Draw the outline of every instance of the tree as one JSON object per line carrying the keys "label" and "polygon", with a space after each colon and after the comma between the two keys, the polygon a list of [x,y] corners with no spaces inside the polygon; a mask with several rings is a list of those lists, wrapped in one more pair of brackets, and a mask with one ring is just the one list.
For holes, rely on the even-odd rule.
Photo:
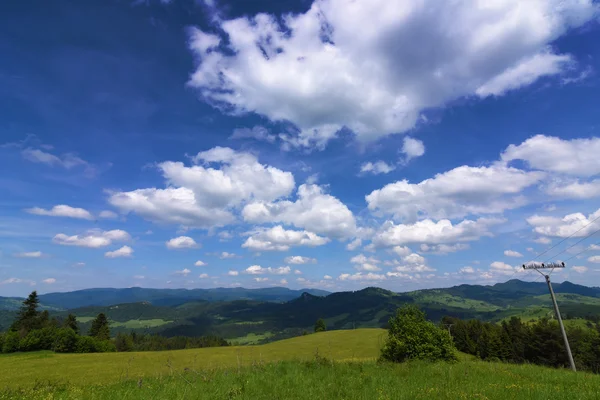
{"label": "tree", "polygon": [[13,323],[10,328],[11,331],[20,331],[23,336],[27,334],[32,329],[40,328],[40,314],[38,310],[39,304],[39,299],[36,291],[33,291],[23,302],[16,319]]}
{"label": "tree", "polygon": [[104,313],[100,313],[93,321],[89,332],[89,336],[94,337],[100,340],[110,340],[110,330],[108,320]]}
{"label": "tree", "polygon": [[326,326],[325,321],[321,318],[316,321],[314,329],[315,332],[321,332],[326,331]]}
{"label": "tree", "polygon": [[79,329],[78,324],[76,318],[76,316],[70,313],[69,313],[65,321],[64,322],[63,327],[72,329],[76,334],[79,334]]}
{"label": "tree", "polygon": [[397,310],[396,315],[390,319],[389,324],[388,337],[382,349],[381,356],[382,359],[395,362],[402,362],[413,359],[423,359],[432,361],[439,360],[454,361],[457,359],[451,337],[447,330],[442,329],[431,322],[427,321],[423,312],[413,305],[407,305]]}

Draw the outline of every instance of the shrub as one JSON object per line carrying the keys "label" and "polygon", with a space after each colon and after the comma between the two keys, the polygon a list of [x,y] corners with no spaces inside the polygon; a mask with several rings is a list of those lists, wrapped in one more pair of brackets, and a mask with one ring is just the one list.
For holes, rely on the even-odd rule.
{"label": "shrub", "polygon": [[53,351],[60,353],[70,353],[75,352],[78,342],[78,337],[76,333],[72,329],[68,328],[62,328],[57,330],[53,346]]}
{"label": "shrub", "polygon": [[84,353],[107,352],[112,352],[116,351],[116,347],[111,341],[107,340],[99,340],[96,338],[89,336],[79,336],[77,340],[77,344],[75,350],[76,353]]}
{"label": "shrub", "polygon": [[4,336],[4,341],[2,349],[3,354],[4,353],[10,353],[14,352],[19,351],[19,344],[20,340],[19,333],[17,332],[12,332],[8,331]]}
{"label": "shrub", "polygon": [[438,360],[455,361],[456,359],[455,349],[450,336],[448,332],[438,327],[434,324],[426,320],[425,314],[413,305],[407,305],[397,311],[396,315],[389,320],[389,324],[388,337],[382,349],[381,356],[382,359],[394,362],[402,362],[414,359],[420,359],[434,361]]}
{"label": "shrub", "polygon": [[326,326],[325,321],[321,318],[316,321],[316,323],[314,329],[315,332],[321,332],[326,331]]}

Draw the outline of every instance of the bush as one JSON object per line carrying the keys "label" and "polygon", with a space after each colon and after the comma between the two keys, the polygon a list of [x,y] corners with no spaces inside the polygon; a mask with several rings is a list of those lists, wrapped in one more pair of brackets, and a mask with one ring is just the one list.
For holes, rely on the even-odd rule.
{"label": "bush", "polygon": [[53,346],[53,351],[60,353],[71,353],[75,351],[77,347],[78,340],[78,336],[72,329],[68,328],[62,328],[58,329],[55,335],[55,340]]}
{"label": "bush", "polygon": [[0,333],[0,352],[1,354],[4,342],[5,335],[4,333]]}
{"label": "bush", "polygon": [[4,341],[2,349],[3,354],[4,353],[10,353],[19,351],[19,345],[20,339],[19,334],[18,332],[8,331],[4,336]]}
{"label": "bush", "polygon": [[381,358],[388,361],[397,362],[403,362],[409,360],[418,359],[434,361],[440,360],[451,361],[457,361],[455,349],[450,336],[448,332],[438,327],[434,324],[426,320],[425,314],[413,305],[407,305],[397,311],[396,315],[390,319],[389,323],[388,338],[382,349]]}
{"label": "bush", "polygon": [[112,352],[116,351],[116,347],[111,341],[107,340],[99,340],[96,338],[89,336],[79,336],[77,340],[77,344],[75,350],[76,353],[85,353],[108,352]]}

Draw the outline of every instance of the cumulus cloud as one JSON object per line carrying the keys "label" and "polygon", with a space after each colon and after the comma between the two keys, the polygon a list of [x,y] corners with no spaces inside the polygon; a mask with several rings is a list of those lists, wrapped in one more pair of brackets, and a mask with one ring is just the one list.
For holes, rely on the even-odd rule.
{"label": "cumulus cloud", "polygon": [[105,257],[109,258],[130,257],[131,257],[134,251],[131,247],[127,246],[124,246],[114,251],[110,251],[105,253]]}
{"label": "cumulus cloud", "polygon": [[200,260],[199,260],[195,262],[194,266],[199,267],[205,266],[208,265],[204,262]]}
{"label": "cumulus cloud", "polygon": [[572,235],[575,237],[581,237],[586,236],[597,230],[600,226],[600,209],[586,216],[581,213],[575,213],[567,215],[562,218],[547,216],[533,215],[525,221],[534,228],[534,232],[545,236],[566,238]]}
{"label": "cumulus cloud", "polygon": [[37,207],[24,210],[31,214],[37,215],[59,217],[67,217],[72,218],[89,220],[93,220],[94,218],[91,213],[86,210],[82,208],[77,208],[71,207],[67,205],[58,205],[49,210]]}
{"label": "cumulus cloud", "polygon": [[186,268],[182,270],[178,270],[173,273],[176,275],[180,275],[186,277],[192,272],[192,271]]}
{"label": "cumulus cloud", "polygon": [[275,268],[269,267],[262,267],[259,265],[253,265],[249,267],[243,272],[249,274],[256,275],[265,274],[286,275],[291,273],[291,268],[288,266]]}
{"label": "cumulus cloud", "polygon": [[47,284],[53,284],[57,281],[56,280],[55,278],[47,278],[41,281],[44,283]]}
{"label": "cumulus cloud", "polygon": [[583,199],[587,199],[596,197],[600,197],[600,179],[596,179],[588,182],[577,180],[563,181],[565,180],[555,180],[545,187],[545,192],[550,195],[562,198]]}
{"label": "cumulus cloud", "polygon": [[259,228],[249,234],[251,235],[242,245],[242,247],[258,251],[288,251],[291,247],[304,246],[314,247],[323,245],[329,242],[328,238],[319,236],[312,232],[304,231],[285,230],[280,224],[271,228]]}
{"label": "cumulus cloud", "polygon": [[403,145],[401,151],[404,156],[404,162],[408,162],[412,159],[422,156],[425,152],[425,147],[422,141],[420,140],[409,137],[405,137],[403,141]]}
{"label": "cumulus cloud", "polygon": [[114,242],[123,241],[127,241],[131,239],[130,235],[126,231],[120,230],[101,231],[99,230],[91,230],[84,234],[80,235],[75,235],[69,236],[65,234],[61,233],[54,236],[53,242],[57,244],[84,247],[95,248],[106,247]]}
{"label": "cumulus cloud", "polygon": [[209,278],[209,275],[206,273],[202,273],[204,274],[200,274],[199,277],[201,279],[205,279]]}
{"label": "cumulus cloud", "polygon": [[324,275],[323,279],[326,280],[331,280],[333,279],[332,276],[328,275]]}
{"label": "cumulus cloud", "polygon": [[473,274],[476,272],[474,268],[470,266],[466,266],[459,269],[459,273],[464,274]]}
{"label": "cumulus cloud", "polygon": [[600,256],[592,256],[588,258],[588,261],[594,263],[600,263]]}
{"label": "cumulus cloud", "polygon": [[346,249],[350,251],[354,251],[355,250],[362,245],[362,239],[358,238],[356,238],[346,245]]}
{"label": "cumulus cloud", "polygon": [[504,253],[505,256],[510,257],[515,257],[520,258],[524,256],[520,253],[516,251],[510,250],[505,250]]}
{"label": "cumulus cloud", "polygon": [[369,173],[374,175],[381,174],[386,174],[396,169],[395,165],[388,164],[382,160],[374,162],[368,162],[361,165],[360,172],[363,173]]}
{"label": "cumulus cloud", "polygon": [[227,274],[227,275],[232,276],[238,276],[239,274],[239,272],[235,270],[229,270]]}
{"label": "cumulus cloud", "polygon": [[348,280],[353,281],[374,281],[385,280],[386,276],[382,274],[376,274],[371,272],[367,273],[358,272],[353,274],[344,273],[339,275],[338,280],[344,281]]}
{"label": "cumulus cloud", "polygon": [[198,245],[193,238],[186,236],[182,236],[174,238],[173,238],[166,242],[166,247],[169,249],[179,249],[192,248],[196,248],[199,246]]}
{"label": "cumulus cloud", "polygon": [[420,244],[420,251],[424,252],[442,255],[459,251],[466,250],[470,248],[469,244],[463,243],[451,244],[453,245],[443,244],[436,245]]}
{"label": "cumulus cloud", "polygon": [[500,213],[506,210],[520,207],[526,203],[525,197],[519,194],[522,190],[539,182],[545,175],[541,172],[528,172],[499,165],[493,165],[488,167],[476,167],[462,166],[446,172],[436,175],[417,184],[412,184],[405,180],[389,184],[380,189],[374,191],[365,197],[369,209],[380,213],[392,215],[397,219],[405,219],[412,221],[421,216],[437,219],[446,218],[460,218],[469,215]]}
{"label": "cumulus cloud", "polygon": [[238,257],[236,254],[223,251],[219,256],[220,259],[230,259]]}
{"label": "cumulus cloud", "polygon": [[[244,152],[237,152],[229,148],[216,147],[207,151],[201,152],[191,158],[196,165],[187,167],[181,162],[170,161],[157,164],[167,183],[166,189],[153,188],[139,189],[133,191],[112,193],[108,202],[125,213],[134,212],[149,220],[160,223],[177,224],[192,228],[208,228],[225,226],[235,221],[234,210],[251,201],[271,201],[290,194],[295,186],[293,175],[273,167],[260,164],[252,154]],[[210,167],[212,163],[216,168]]]}
{"label": "cumulus cloud", "polygon": [[323,188],[314,184],[302,184],[298,189],[296,202],[285,200],[274,202],[255,202],[245,206],[242,213],[245,221],[253,223],[284,223],[313,232],[336,238],[344,238],[354,235],[356,228],[356,222],[353,214],[340,200],[329,194],[324,193]]}
{"label": "cumulus cloud", "polygon": [[354,269],[361,271],[379,271],[382,269],[376,265],[380,263],[380,261],[374,257],[368,257],[362,254],[358,254],[360,255],[355,256],[350,259],[350,263],[355,264]]}
{"label": "cumulus cloud", "polygon": [[506,0],[474,5],[471,1],[440,2],[433,0],[415,2],[380,0],[367,1],[323,0],[314,2],[308,11],[279,18],[264,13],[230,20],[218,20],[220,35],[191,29],[189,44],[198,64],[188,83],[197,89],[204,99],[220,109],[237,115],[248,112],[260,114],[274,121],[289,121],[298,128],[298,133],[284,138],[293,145],[322,147],[343,127],[347,127],[364,141],[410,130],[418,123],[423,110],[443,106],[461,97],[498,95],[531,84],[541,77],[561,73],[574,62],[570,55],[554,53],[549,45],[571,28],[580,26],[596,16],[597,6],[591,1],[532,0],[525,2]]}
{"label": "cumulus cloud", "polygon": [[573,266],[571,269],[580,274],[584,273],[588,271],[588,268],[585,266]]}
{"label": "cumulus cloud", "polygon": [[11,277],[13,278],[10,278],[0,281],[0,284],[19,284],[23,283],[24,284],[28,284],[31,286],[35,286],[36,282],[31,280],[25,279],[17,278]]}
{"label": "cumulus cloud", "polygon": [[515,160],[521,160],[528,164],[531,168],[574,176],[589,177],[600,173],[600,138],[596,137],[588,139],[580,139],[564,140],[556,137],[552,137],[541,135],[537,135],[518,145],[511,145],[502,153],[501,157],[503,161],[508,162]]}
{"label": "cumulus cloud", "polygon": [[499,219],[480,218],[476,220],[464,220],[457,224],[445,219],[435,222],[429,219],[423,220],[410,225],[404,224],[396,224],[391,221],[386,221],[372,239],[372,243],[377,247],[381,247],[402,246],[415,243],[436,244],[451,243],[473,241],[477,240],[485,236],[492,236],[489,228],[504,221]]}
{"label": "cumulus cloud", "polygon": [[317,262],[318,261],[314,258],[299,256],[290,256],[285,258],[285,262],[288,264],[293,264],[297,265],[313,263],[313,264]]}
{"label": "cumulus cloud", "polygon": [[15,252],[14,257],[23,258],[39,258],[43,257],[43,253],[40,251],[35,251],[31,252],[24,252],[16,253]]}

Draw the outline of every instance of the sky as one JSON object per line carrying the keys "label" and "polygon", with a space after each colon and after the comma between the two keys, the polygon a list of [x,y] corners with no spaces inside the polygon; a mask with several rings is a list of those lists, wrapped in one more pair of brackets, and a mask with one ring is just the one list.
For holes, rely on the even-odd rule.
{"label": "sky", "polygon": [[97,287],[154,287],[158,288],[259,287],[319,288],[336,292],[374,286],[400,291],[467,284],[492,284],[514,278],[540,281],[542,276],[520,267],[527,262],[565,261],[566,268],[554,271],[553,280],[600,286],[600,20],[600,3],[590,0],[407,1],[403,0],[268,0],[245,2],[222,0],[135,0],[45,1],[23,0],[0,4],[0,296],[22,296],[35,289],[42,293]]}

